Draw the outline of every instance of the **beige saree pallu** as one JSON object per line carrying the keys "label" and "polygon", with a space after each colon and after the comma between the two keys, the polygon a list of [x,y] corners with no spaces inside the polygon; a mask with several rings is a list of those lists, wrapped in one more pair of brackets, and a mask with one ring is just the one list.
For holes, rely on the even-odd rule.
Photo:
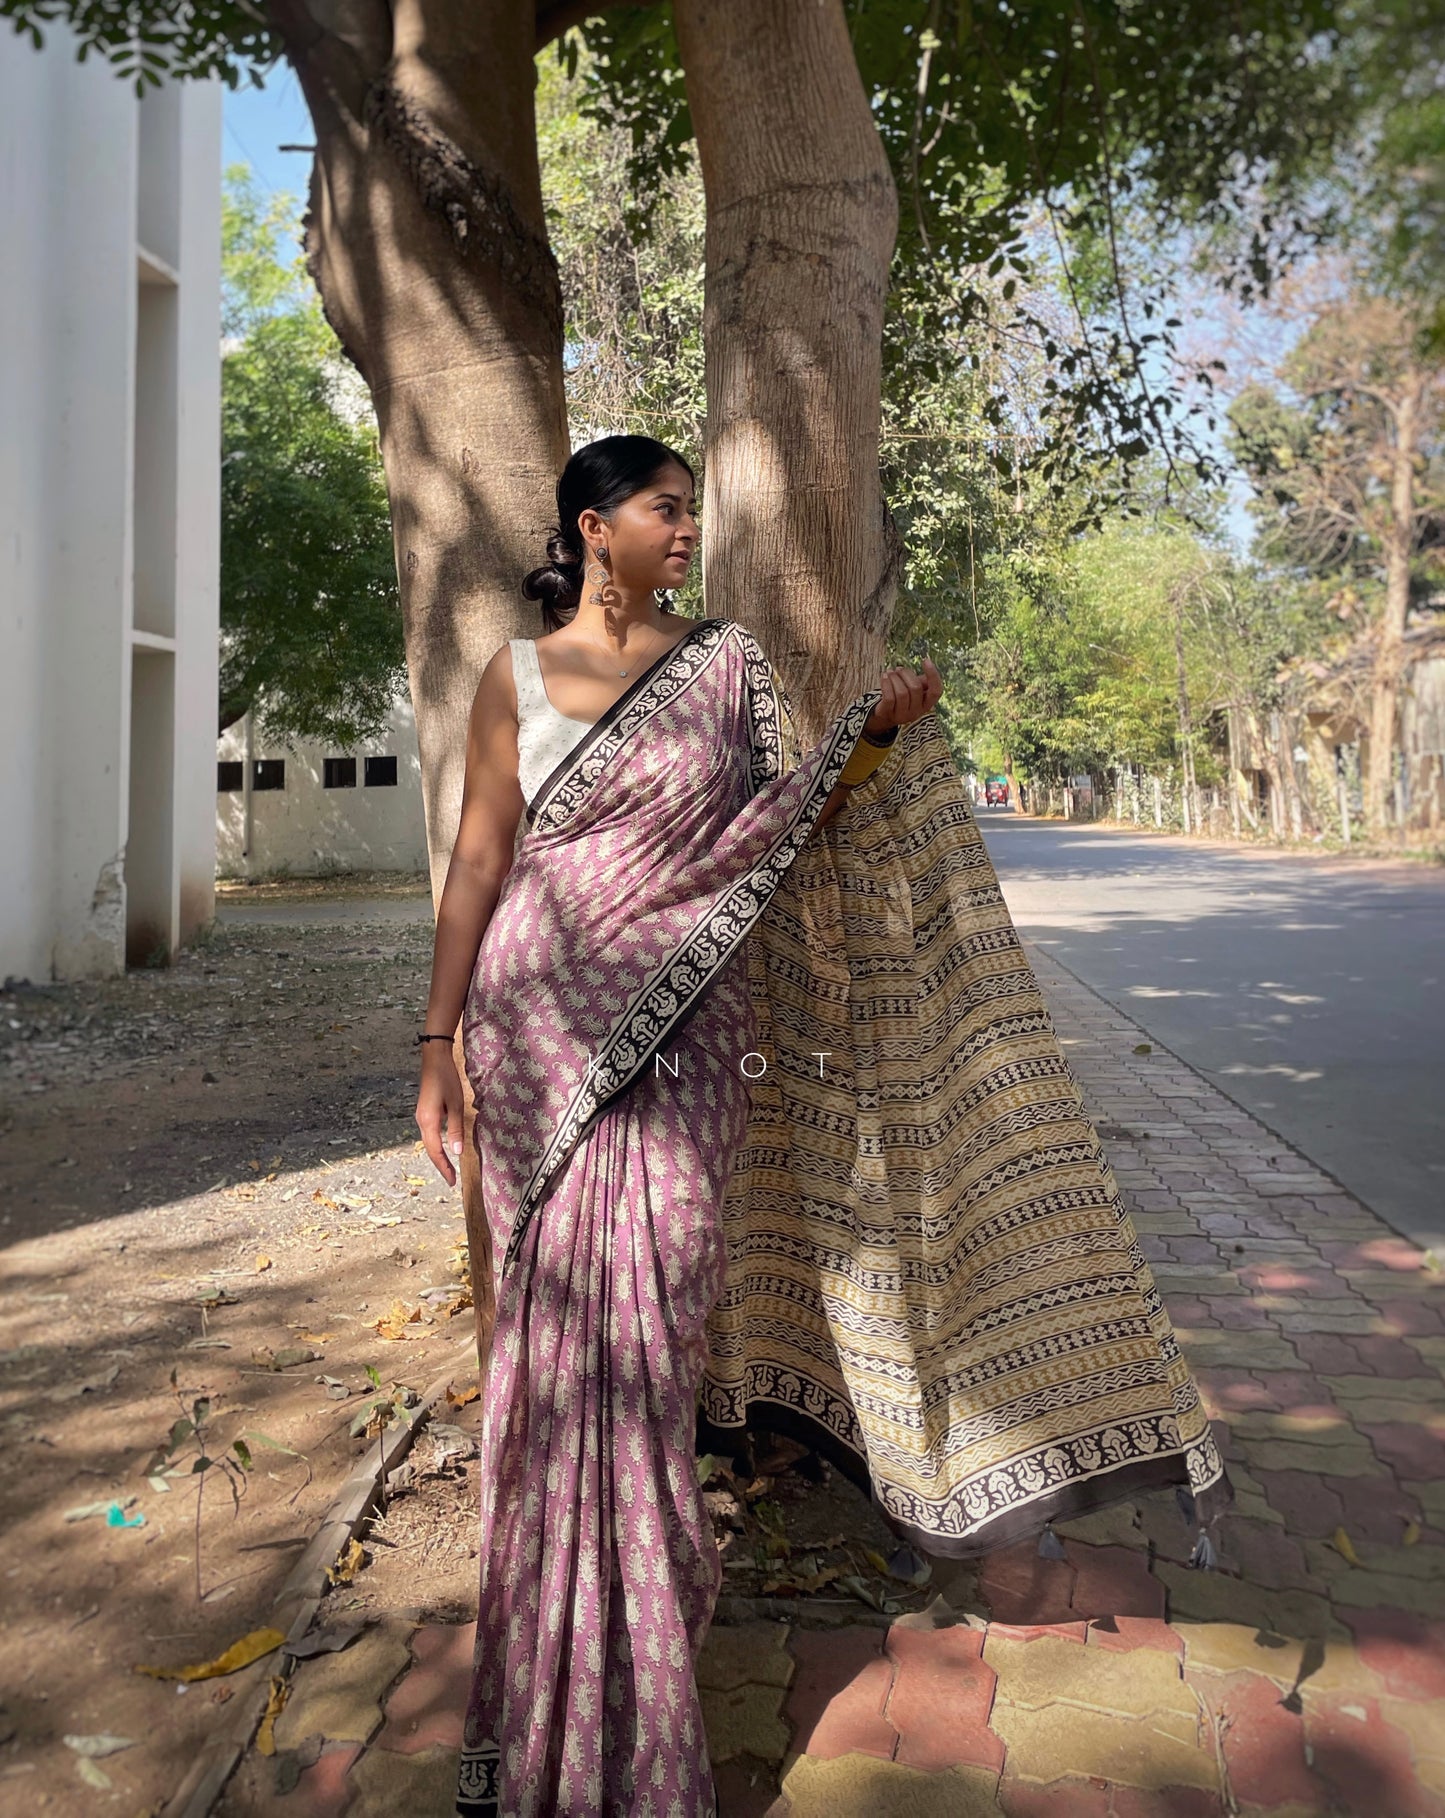
{"label": "beige saree pallu", "polygon": [[[701,1441],[724,1451],[749,1423],[805,1441],[870,1488],[897,1531],[933,1553],[961,1557],[992,1549],[1070,1514],[1153,1487],[1175,1484],[1207,1524],[1232,1496],[1200,1397],[1017,936],[945,739],[931,713],[901,731],[881,770],[852,792],[848,809],[805,845],[747,940],[748,980],[759,1027],[749,1122],[723,1204],[729,1268],[709,1323],[710,1361],[701,1387]],[[786,697],[774,676],[775,709],[784,734],[775,762],[797,762]]]}

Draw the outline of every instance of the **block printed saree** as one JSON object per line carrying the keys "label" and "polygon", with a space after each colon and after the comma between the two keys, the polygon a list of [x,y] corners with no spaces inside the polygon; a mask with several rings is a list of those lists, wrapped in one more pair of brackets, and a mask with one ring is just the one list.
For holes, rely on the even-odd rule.
{"label": "block printed saree", "polygon": [[497,1267],[495,1330],[483,1401],[480,1621],[457,1804],[469,1815],[709,1818],[715,1801],[693,1668],[719,1589],[720,1567],[693,1462],[697,1432],[722,1449],[750,1422],[806,1439],[869,1487],[897,1529],[937,1554],[982,1552],[1057,1517],[1156,1483],[1190,1486],[1207,1516],[1229,1491],[1199,1398],[1013,929],[947,746],[931,714],[902,731],[883,766],[826,829],[815,824],[879,694],[859,695],[800,757],[785,694],[758,642],[737,623],[707,617],[641,675],[539,787],[479,954],[462,1026],[483,1192]]}

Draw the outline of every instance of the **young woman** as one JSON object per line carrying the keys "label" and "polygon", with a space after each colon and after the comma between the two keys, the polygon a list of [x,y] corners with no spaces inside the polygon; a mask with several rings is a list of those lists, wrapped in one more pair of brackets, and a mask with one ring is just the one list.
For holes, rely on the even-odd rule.
{"label": "young woman", "polygon": [[1207,1422],[1001,900],[932,710],[942,691],[936,667],[890,669],[800,755],[785,692],[758,642],[736,622],[676,617],[658,598],[685,576],[699,542],[690,466],[651,438],[613,436],[575,452],[558,483],[559,528],[523,592],[542,603],[549,636],[510,641],[486,665],[471,720],[461,824],[439,910],[417,1120],[433,1162],[450,1184],[461,1148],[463,1096],[451,1045],[460,1020],[496,1284],[496,1322],[483,1395],[480,1615],[457,1810],[490,1818],[709,1818],[716,1805],[693,1668],[720,1585],[719,1563],[693,1462],[699,1419],[725,1443],[751,1421],[805,1438],[869,1486],[898,1530],[938,1553],[974,1552],[1146,1483],[1177,1482],[1208,1498],[1224,1483]]}

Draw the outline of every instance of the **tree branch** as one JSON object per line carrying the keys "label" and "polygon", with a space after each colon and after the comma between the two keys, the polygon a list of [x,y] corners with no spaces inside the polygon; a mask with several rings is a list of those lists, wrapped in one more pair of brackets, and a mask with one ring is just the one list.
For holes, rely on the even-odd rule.
{"label": "tree branch", "polygon": [[[573,27],[608,10],[624,0],[537,0],[536,17],[536,47],[539,51]],[[655,5],[658,0],[629,0],[630,4]]]}

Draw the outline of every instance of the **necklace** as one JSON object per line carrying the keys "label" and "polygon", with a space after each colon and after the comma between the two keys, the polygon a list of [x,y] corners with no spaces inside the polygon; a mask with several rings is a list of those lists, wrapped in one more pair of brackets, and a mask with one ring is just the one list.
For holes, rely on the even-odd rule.
{"label": "necklace", "polygon": [[[625,678],[630,671],[626,668],[618,670],[619,677]],[[589,636],[588,641],[596,644],[596,640],[590,638]],[[609,656],[615,655],[615,653],[609,652]],[[600,648],[605,648],[604,646],[598,645],[596,646]],[[655,630],[656,626],[651,628]]]}

